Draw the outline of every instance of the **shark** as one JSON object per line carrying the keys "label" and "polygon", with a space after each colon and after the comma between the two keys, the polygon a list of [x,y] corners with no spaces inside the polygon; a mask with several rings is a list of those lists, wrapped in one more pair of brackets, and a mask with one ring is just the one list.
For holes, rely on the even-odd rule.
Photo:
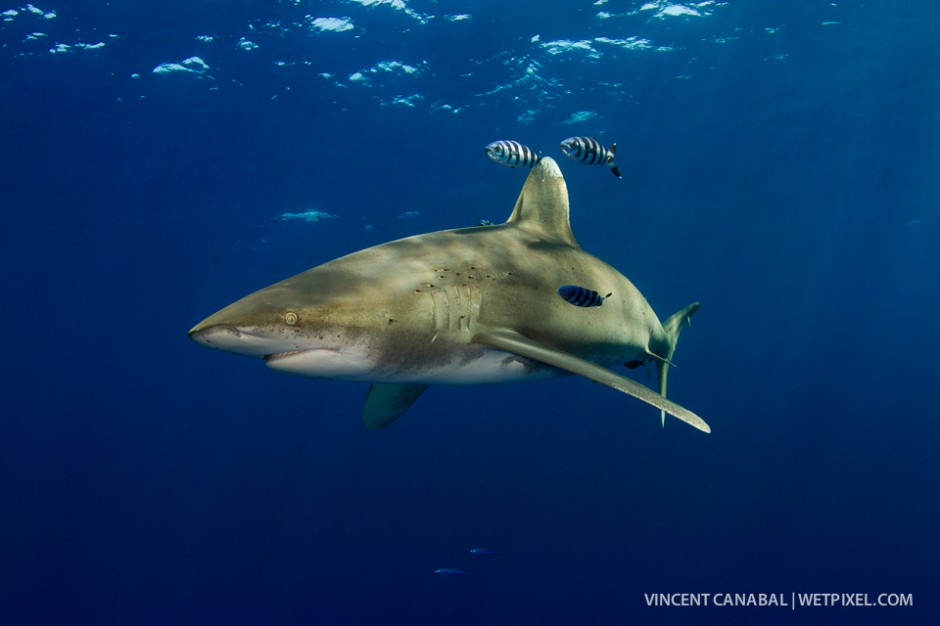
{"label": "shark", "polygon": [[[700,305],[696,301],[661,322],[639,290],[614,267],[583,250],[571,232],[568,187],[556,161],[545,156],[530,172],[506,223],[454,229],[412,236],[348,254],[247,295],[204,319],[189,331],[189,337],[206,347],[262,359],[269,369],[308,377],[370,382],[361,418],[369,429],[384,428],[406,411],[429,386],[524,382],[576,374],[631,396],[659,409],[663,425],[668,414],[708,434],[710,427],[700,416],[666,398],[667,377],[679,336]],[[621,365],[631,368],[652,364],[657,368],[658,392],[610,368]],[[570,287],[595,295],[591,304],[581,306],[562,295]]]}

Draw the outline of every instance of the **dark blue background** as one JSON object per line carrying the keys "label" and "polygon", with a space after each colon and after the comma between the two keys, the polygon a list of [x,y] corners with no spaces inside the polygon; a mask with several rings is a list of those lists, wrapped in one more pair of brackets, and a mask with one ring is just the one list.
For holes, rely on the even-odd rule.
{"label": "dark blue background", "polygon": [[[938,426],[936,371],[940,206],[940,66],[936,2],[733,2],[703,7],[701,17],[622,15],[643,3],[468,2],[455,9],[427,1],[407,5],[435,17],[425,24],[387,6],[329,3],[61,3],[54,21],[24,13],[0,25],[0,158],[3,396],[0,441],[0,621],[12,624],[288,624],[924,623],[937,612]],[[640,287],[662,319],[694,299],[704,304],[677,349],[670,396],[711,423],[709,437],[671,420],[661,429],[656,411],[610,390],[573,378],[527,385],[431,389],[394,427],[370,433],[358,421],[365,385],[276,376],[257,362],[203,350],[185,337],[193,323],[250,291],[345,253],[398,237],[507,217],[526,173],[497,167],[482,155],[482,146],[497,138],[516,138],[559,159],[571,192],[573,228],[583,246],[620,269]],[[912,592],[914,609],[647,609],[644,592]],[[556,143],[574,133],[616,141],[623,178],[563,159]],[[623,50],[595,43],[601,59],[573,51],[553,57],[531,39],[644,38],[673,50]],[[389,58],[422,68],[417,76],[377,76],[371,86],[351,84],[347,76]],[[210,66],[209,77],[151,74],[152,67],[198,55]],[[354,31],[311,34],[297,25],[305,15],[351,17]],[[273,219],[312,208],[339,216],[313,224]],[[52,55],[53,42],[106,44],[105,48]],[[390,105],[391,97],[422,93],[414,108]],[[583,109],[598,115],[584,124],[562,123]],[[536,76],[492,94],[490,89],[519,80],[534,62]],[[435,576],[438,567],[464,567],[465,577]],[[496,547],[499,557],[472,557],[471,547]],[[243,35],[260,45],[248,53],[235,45]],[[448,22],[446,13],[471,13],[470,21]],[[40,43],[22,39],[36,30],[50,35]]]}

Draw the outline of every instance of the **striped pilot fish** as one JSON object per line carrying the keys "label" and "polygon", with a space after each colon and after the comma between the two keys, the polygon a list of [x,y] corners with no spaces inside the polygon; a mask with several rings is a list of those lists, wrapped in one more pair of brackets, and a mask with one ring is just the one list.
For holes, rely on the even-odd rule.
{"label": "striped pilot fish", "polygon": [[607,165],[616,177],[621,178],[620,169],[614,164],[614,155],[616,148],[616,144],[612,144],[609,148],[605,148],[593,137],[570,137],[561,142],[560,148],[568,158],[586,164]]}
{"label": "striped pilot fish", "polygon": [[533,167],[541,161],[541,157],[528,147],[516,141],[510,140],[501,140],[490,143],[485,147],[485,151],[488,157],[498,163],[507,167],[516,168],[524,167],[529,168]]}
{"label": "striped pilot fish", "polygon": [[613,294],[609,293],[605,296],[601,296],[598,292],[580,286],[572,285],[563,285],[557,289],[557,293],[566,301],[576,306],[583,307],[597,307],[601,306],[606,298]]}

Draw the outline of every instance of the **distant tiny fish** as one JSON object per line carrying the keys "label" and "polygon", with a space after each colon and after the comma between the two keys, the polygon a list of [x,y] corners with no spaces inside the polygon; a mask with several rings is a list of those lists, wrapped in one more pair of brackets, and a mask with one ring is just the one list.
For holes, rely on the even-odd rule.
{"label": "distant tiny fish", "polygon": [[516,168],[523,167],[530,168],[535,166],[542,159],[533,150],[516,141],[510,140],[500,140],[488,144],[485,148],[485,152],[489,158],[498,163],[507,167]]}
{"label": "distant tiny fish", "polygon": [[614,154],[616,150],[616,144],[612,144],[609,148],[605,148],[595,139],[591,137],[570,137],[561,142],[560,146],[565,155],[571,159],[586,164],[607,165],[616,177],[621,178],[620,170],[614,163]]}
{"label": "distant tiny fish", "polygon": [[566,301],[576,306],[583,307],[600,307],[604,302],[605,298],[610,297],[613,293],[609,293],[605,296],[601,296],[598,292],[583,287],[572,285],[564,285],[558,288],[557,293]]}
{"label": "distant tiny fish", "polygon": [[489,548],[473,548],[469,550],[470,554],[481,556],[495,556],[499,554],[497,550]]}
{"label": "distant tiny fish", "polygon": [[433,570],[435,574],[447,576],[459,576],[467,574],[464,570],[456,568],[441,568]]}
{"label": "distant tiny fish", "polygon": [[291,213],[285,212],[275,218],[282,221],[293,220],[301,220],[310,223],[315,223],[324,219],[337,219],[337,215],[327,213],[315,210],[311,210],[301,213]]}
{"label": "distant tiny fish", "polygon": [[493,222],[489,220],[485,219],[482,219],[478,221],[478,225],[481,226],[492,226]]}

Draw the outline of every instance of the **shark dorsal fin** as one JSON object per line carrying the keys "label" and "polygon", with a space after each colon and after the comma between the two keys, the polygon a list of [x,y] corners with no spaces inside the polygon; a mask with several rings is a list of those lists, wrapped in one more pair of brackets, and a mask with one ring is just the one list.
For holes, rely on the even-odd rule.
{"label": "shark dorsal fin", "polygon": [[556,162],[551,157],[543,157],[539,163],[533,168],[528,176],[510,217],[507,223],[521,226],[537,232],[547,240],[560,241],[575,247],[579,247],[571,229],[569,219],[569,203],[566,183]]}

